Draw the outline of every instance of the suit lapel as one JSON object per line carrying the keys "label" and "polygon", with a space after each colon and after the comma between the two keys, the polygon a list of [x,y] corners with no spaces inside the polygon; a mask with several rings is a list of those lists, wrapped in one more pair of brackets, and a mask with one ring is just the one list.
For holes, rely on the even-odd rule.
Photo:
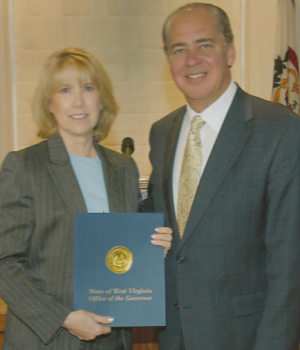
{"label": "suit lapel", "polygon": [[[65,202],[71,212],[87,212],[87,210],[83,196],[75,174],[69,159],[69,156],[62,139],[58,133],[47,141],[50,156],[50,160],[48,167],[53,179]],[[103,171],[109,204],[110,212],[120,212],[125,210],[124,194],[125,190],[124,172],[124,168],[119,166],[109,156],[105,149],[94,140],[94,145],[99,157],[102,162]]]}
{"label": "suit lapel", "polygon": [[185,105],[177,111],[174,117],[173,122],[168,132],[166,142],[166,154],[165,159],[163,181],[164,197],[166,206],[166,210],[168,214],[170,225],[174,231],[173,237],[179,242],[180,242],[179,234],[175,212],[173,197],[173,170],[176,147],[178,140],[181,125],[186,109]]}
{"label": "suit lapel", "polygon": [[251,133],[251,129],[244,124],[253,118],[251,101],[247,94],[239,88],[226,117],[210,156],[198,187],[185,230],[182,241],[182,245],[187,241],[193,232],[195,227],[201,219],[214,197],[218,189],[240,154]]}
{"label": "suit lapel", "polygon": [[124,192],[125,194],[125,179],[124,168],[112,160],[105,148],[99,145],[94,140],[94,145],[100,159],[101,159],[108,199],[110,212],[121,212],[125,211],[126,207]]}
{"label": "suit lapel", "polygon": [[48,148],[50,157],[50,161],[48,164],[48,168],[53,179],[55,184],[59,190],[63,199],[70,211],[73,213],[80,212],[78,213],[87,212],[87,210],[77,179],[70,162],[68,154],[62,139],[60,135],[56,134],[47,141]]}

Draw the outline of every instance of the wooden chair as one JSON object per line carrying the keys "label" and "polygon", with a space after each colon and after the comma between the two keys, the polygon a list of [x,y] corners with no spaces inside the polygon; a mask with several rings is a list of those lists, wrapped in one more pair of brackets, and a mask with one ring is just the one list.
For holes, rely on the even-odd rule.
{"label": "wooden chair", "polygon": [[3,338],[4,334],[5,324],[5,320],[7,307],[3,300],[0,297],[0,350],[2,349]]}
{"label": "wooden chair", "polygon": [[139,327],[137,328],[133,328],[133,350],[159,350],[157,329],[154,327]]}

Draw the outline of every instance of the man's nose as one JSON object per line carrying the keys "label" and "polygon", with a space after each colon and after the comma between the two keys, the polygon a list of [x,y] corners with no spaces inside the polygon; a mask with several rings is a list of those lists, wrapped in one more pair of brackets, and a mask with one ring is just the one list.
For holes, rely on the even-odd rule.
{"label": "man's nose", "polygon": [[192,66],[201,62],[202,58],[200,53],[197,49],[193,48],[192,49],[188,49],[186,53],[186,65],[188,66]]}

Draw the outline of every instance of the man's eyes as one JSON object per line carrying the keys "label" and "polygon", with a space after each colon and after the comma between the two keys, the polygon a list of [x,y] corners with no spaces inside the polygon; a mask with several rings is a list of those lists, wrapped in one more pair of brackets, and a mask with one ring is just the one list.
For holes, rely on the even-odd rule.
{"label": "man's eyes", "polygon": [[206,49],[211,47],[211,45],[209,44],[204,44],[199,47]]}
{"label": "man's eyes", "polygon": [[[208,49],[212,47],[212,45],[207,43],[205,44],[199,44],[198,48],[201,49]],[[186,48],[180,48],[175,50],[174,49],[173,54],[181,54],[186,52]]]}
{"label": "man's eyes", "polygon": [[186,51],[184,48],[179,48],[181,49],[174,50],[174,54],[178,54],[183,53]]}

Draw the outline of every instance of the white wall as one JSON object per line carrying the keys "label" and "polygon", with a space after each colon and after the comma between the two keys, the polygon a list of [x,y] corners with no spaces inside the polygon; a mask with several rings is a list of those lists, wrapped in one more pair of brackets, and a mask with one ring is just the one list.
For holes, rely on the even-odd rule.
{"label": "white wall", "polygon": [[13,136],[12,111],[11,76],[10,64],[11,64],[9,49],[10,46],[9,43],[10,38],[9,33],[9,13],[8,2],[4,0],[0,0],[0,70],[0,141],[0,163],[8,151],[13,148]]}
{"label": "white wall", "polygon": [[[151,170],[148,158],[148,134],[152,123],[184,103],[182,95],[173,84],[162,49],[161,36],[161,26],[167,15],[178,6],[185,4],[186,0],[27,0],[0,0],[4,4],[11,5],[12,30],[7,32],[13,42],[11,49],[12,56],[7,49],[4,56],[11,61],[13,74],[12,91],[15,98],[15,128],[10,125],[14,115],[0,115],[0,126],[10,124],[9,140],[14,142],[15,148],[20,149],[39,141],[36,135],[36,129],[31,117],[31,99],[43,62],[52,51],[69,46],[76,46],[90,51],[98,57],[112,78],[117,99],[121,106],[120,114],[104,144],[119,151],[122,139],[127,136],[134,138],[136,149],[133,155],[139,166],[141,177],[148,177]],[[271,93],[277,0],[214,0],[210,2],[225,9],[230,18],[234,33],[237,52],[237,59],[232,71],[234,80],[245,87],[246,91],[269,100]],[[11,97],[5,99],[7,107],[11,107]],[[6,152],[12,148],[12,142],[4,147]],[[0,136],[9,134],[1,128]],[[2,100],[4,95],[2,87],[0,93]]]}

